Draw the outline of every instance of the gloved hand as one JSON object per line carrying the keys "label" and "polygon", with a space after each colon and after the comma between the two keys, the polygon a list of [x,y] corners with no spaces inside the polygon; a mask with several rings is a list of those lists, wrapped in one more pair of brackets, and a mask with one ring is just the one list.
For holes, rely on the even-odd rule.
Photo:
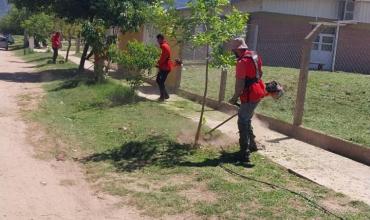
{"label": "gloved hand", "polygon": [[230,104],[235,105],[237,104],[238,98],[234,96],[235,97],[232,97],[229,101]]}

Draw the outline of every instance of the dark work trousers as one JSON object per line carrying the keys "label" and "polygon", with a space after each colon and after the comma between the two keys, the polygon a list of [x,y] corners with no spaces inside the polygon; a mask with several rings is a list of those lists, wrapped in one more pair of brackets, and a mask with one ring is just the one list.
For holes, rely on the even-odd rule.
{"label": "dark work trousers", "polygon": [[160,99],[168,99],[169,97],[169,96],[166,90],[165,86],[165,82],[169,73],[169,71],[165,70],[160,70],[158,73],[156,80],[157,83],[159,87],[160,93]]}
{"label": "dark work trousers", "polygon": [[247,103],[242,103],[239,110],[238,119],[238,125],[240,138],[239,140],[240,148],[240,152],[243,159],[248,158],[251,151],[251,146],[254,142],[254,138],[253,129],[251,122],[252,116],[253,118],[254,111],[258,105],[259,102],[253,103],[249,102]]}
{"label": "dark work trousers", "polygon": [[56,62],[58,55],[58,50],[60,49],[56,48],[53,48],[53,63],[57,63]]}

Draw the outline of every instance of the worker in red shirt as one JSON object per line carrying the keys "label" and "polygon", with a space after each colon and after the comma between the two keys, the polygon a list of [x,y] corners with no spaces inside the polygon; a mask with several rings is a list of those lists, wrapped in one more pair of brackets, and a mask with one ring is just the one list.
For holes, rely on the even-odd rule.
{"label": "worker in red shirt", "polygon": [[61,37],[60,32],[56,32],[55,35],[54,33],[51,39],[53,52],[53,62],[55,65],[58,55],[58,51],[61,47],[62,43],[61,45]]}
{"label": "worker in red shirt", "polygon": [[265,85],[261,78],[262,76],[262,61],[256,52],[248,50],[248,47],[243,38],[237,38],[231,41],[230,46],[237,58],[236,71],[236,78],[235,91],[233,97],[228,101],[232,104],[236,104],[239,98],[241,102],[238,117],[238,124],[240,139],[239,138],[240,150],[240,160],[243,162],[249,162],[249,157],[250,153],[257,150],[257,146],[255,140],[255,135],[253,134],[253,130],[251,122],[254,112],[260,101],[268,94],[265,89]]}
{"label": "worker in red shirt", "polygon": [[162,34],[158,34],[157,37],[157,41],[161,49],[161,54],[160,58],[157,63],[156,67],[159,69],[156,81],[159,87],[160,93],[159,101],[164,101],[165,99],[169,99],[169,96],[166,90],[165,86],[165,82],[169,73],[170,73],[172,69],[171,54],[171,50],[169,45]]}

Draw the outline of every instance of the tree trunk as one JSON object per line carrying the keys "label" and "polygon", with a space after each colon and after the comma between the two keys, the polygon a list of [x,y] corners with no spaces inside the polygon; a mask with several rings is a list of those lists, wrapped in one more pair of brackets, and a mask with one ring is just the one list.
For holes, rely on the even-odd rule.
{"label": "tree trunk", "polygon": [[202,125],[204,112],[205,110],[206,99],[208,90],[208,84],[209,66],[209,44],[207,44],[206,48],[207,52],[206,57],[206,67],[205,84],[204,94],[203,96],[201,113],[198,126],[197,131],[195,138],[194,147],[197,147],[198,145],[199,140],[201,132]]}
{"label": "tree trunk", "polygon": [[32,36],[31,35],[28,39],[29,43],[29,49],[31,52],[34,51],[35,43],[35,38]]}
{"label": "tree trunk", "polygon": [[78,54],[80,53],[81,42],[81,38],[79,35],[76,40],[76,49],[75,53]]}
{"label": "tree trunk", "polygon": [[24,40],[23,38],[24,42],[23,41],[24,45],[23,44],[24,48],[24,55],[26,55],[28,46],[29,45],[28,42],[28,36],[26,30],[24,32]]}
{"label": "tree trunk", "polygon": [[68,62],[69,55],[71,46],[71,37],[69,37],[68,40],[68,47],[66,53],[65,62]]}
{"label": "tree trunk", "polygon": [[94,54],[94,70],[95,80],[98,84],[99,83],[103,82],[105,78],[104,75],[104,64],[105,60],[103,58],[96,54]]}
{"label": "tree trunk", "polygon": [[83,71],[84,69],[84,68],[86,57],[89,47],[88,43],[86,43],[84,47],[84,48],[81,58],[79,67],[79,71]]}

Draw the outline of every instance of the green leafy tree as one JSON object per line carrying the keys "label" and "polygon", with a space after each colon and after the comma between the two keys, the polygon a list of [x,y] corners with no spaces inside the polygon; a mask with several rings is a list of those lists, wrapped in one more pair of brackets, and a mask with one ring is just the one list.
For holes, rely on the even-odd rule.
{"label": "green leafy tree", "polygon": [[184,20],[181,14],[181,11],[176,9],[175,5],[173,0],[168,0],[164,1],[160,0],[155,2],[151,6],[147,8],[146,12],[147,16],[147,20],[146,24],[151,25],[154,29],[168,37],[176,40],[179,44],[184,40],[184,36],[183,31],[184,23],[183,25]]}
{"label": "green leafy tree", "polygon": [[145,73],[150,71],[156,64],[157,59],[160,54],[160,52],[158,48],[152,45],[146,45],[142,43],[136,41],[132,41],[128,43],[126,50],[121,50],[114,45],[111,46],[109,50],[110,56],[112,57],[113,61],[123,66],[126,72],[125,76],[132,90],[135,91],[138,87],[142,85]]}
{"label": "green leafy tree", "polygon": [[53,21],[54,21],[53,17],[42,12],[35,14],[31,15],[28,19],[22,22],[22,28],[24,28],[27,32],[29,36],[33,36],[35,38],[36,42],[46,42],[50,35],[50,34],[53,30],[54,25]]}
{"label": "green leafy tree", "polygon": [[[224,47],[225,43],[226,43],[233,38],[242,34],[245,30],[248,19],[248,15],[240,12],[234,8],[229,12],[225,12],[225,8],[230,5],[229,0],[193,0],[187,5],[190,9],[190,16],[184,17],[183,28],[185,39],[196,46],[205,46],[207,51],[206,58],[205,83],[201,114],[196,134],[194,146],[198,145],[204,113],[205,105],[208,89],[208,74],[210,65],[222,68],[226,68],[235,62],[232,54],[226,51]],[[193,31],[200,28],[200,27],[204,30],[197,33]]]}
{"label": "green leafy tree", "polygon": [[25,8],[23,8],[19,9],[15,7],[11,7],[11,9],[8,14],[1,18],[0,21],[0,32],[5,33],[9,33],[17,35],[21,35],[24,33],[24,29],[22,26],[22,22],[28,18],[29,14]]}
{"label": "green leafy tree", "polygon": [[60,30],[64,38],[66,38],[68,43],[67,48],[65,60],[65,62],[68,62],[69,55],[73,39],[77,40],[81,34],[82,30],[82,24],[78,21],[69,21],[65,19],[56,19],[54,23],[54,29],[56,30]]}
{"label": "green leafy tree", "polygon": [[107,56],[108,48],[110,44],[107,41],[107,39],[105,35],[106,33],[106,28],[104,24],[104,21],[100,19],[97,19],[92,22],[85,22],[82,27],[82,36],[84,36],[85,40],[88,44],[92,46],[94,53],[95,57],[94,70],[95,77],[94,77],[96,82],[101,82],[105,79],[104,70],[104,61]]}
{"label": "green leafy tree", "polygon": [[[32,11],[46,11],[54,13],[58,17],[65,18],[71,21],[80,20],[84,20],[90,22],[89,26],[98,23],[107,29],[111,27],[119,27],[123,33],[125,32],[138,30],[140,26],[144,24],[146,16],[145,9],[153,0],[77,0],[13,0],[11,1],[19,7],[26,7]],[[83,68],[88,50],[90,46],[90,42],[85,39],[86,43],[81,57],[80,70],[83,70]],[[92,42],[93,51],[100,51],[100,48],[94,48],[95,44]],[[102,57],[99,53],[97,57]],[[102,39],[101,41],[106,41]]]}

